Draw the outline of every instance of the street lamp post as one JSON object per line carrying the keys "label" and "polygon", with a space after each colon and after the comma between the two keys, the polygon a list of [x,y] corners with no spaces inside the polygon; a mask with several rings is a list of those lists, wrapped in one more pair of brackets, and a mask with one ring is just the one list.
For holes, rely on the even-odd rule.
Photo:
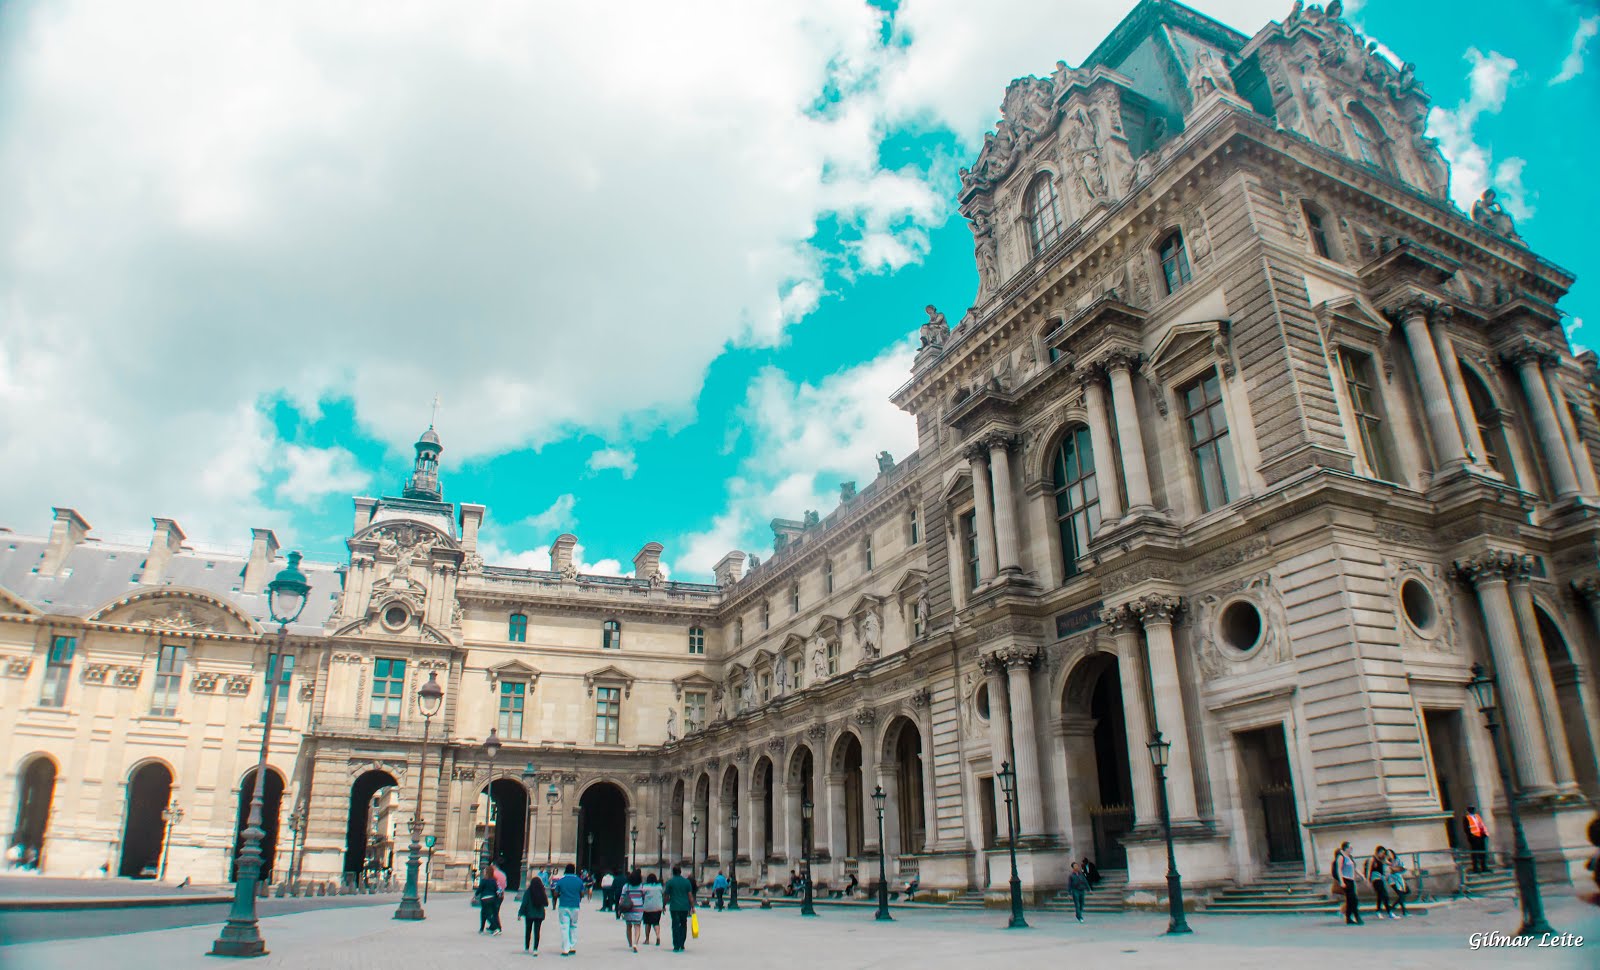
{"label": "street lamp post", "polygon": [[1170,935],[1188,934],[1192,932],[1186,920],[1182,891],[1181,877],[1177,869],[1172,835],[1166,771],[1168,766],[1171,743],[1164,740],[1161,732],[1157,731],[1154,736],[1147,744],[1152,763],[1158,774],[1161,818],[1168,857],[1169,925],[1166,933]]}
{"label": "street lamp post", "polygon": [[262,828],[263,802],[271,731],[275,715],[275,704],[279,691],[274,681],[282,678],[281,670],[288,648],[288,626],[297,620],[307,601],[311,586],[298,566],[302,556],[296,551],[287,555],[287,565],[267,586],[269,616],[279,627],[276,661],[269,647],[266,709],[258,764],[255,772],[245,842],[238,859],[239,871],[230,913],[210,952],[212,956],[255,957],[267,954],[256,913],[256,887],[260,874],[262,857],[261,844],[265,834]]}
{"label": "street lamp post", "polygon": [[1526,840],[1519,813],[1515,783],[1515,754],[1508,742],[1502,747],[1497,716],[1496,680],[1489,676],[1481,663],[1474,663],[1471,668],[1473,677],[1467,686],[1485,720],[1494,750],[1514,839],[1514,865],[1523,919],[1518,936],[1541,936],[1554,933],[1544,914],[1537,879],[1536,863]]}
{"label": "street lamp post", "polygon": [[483,748],[488,760],[488,782],[484,790],[486,806],[486,827],[481,856],[480,873],[487,872],[489,865],[496,861],[497,845],[497,808],[492,789],[494,781],[494,762],[501,748],[501,744],[496,727],[491,729],[483,744]]}
{"label": "street lamp post", "polygon": [[1009,762],[1003,762],[998,773],[1006,804],[1006,816],[1008,831],[1008,847],[1010,863],[1010,893],[1011,915],[1008,925],[1009,929],[1028,928],[1023,912],[1021,884],[1016,855],[1016,830],[1017,826],[1015,796],[1016,782],[1016,772]]}
{"label": "street lamp post", "polygon": [[694,815],[691,819],[692,840],[691,845],[691,859],[692,879],[697,889],[699,885],[699,877],[698,868],[699,860],[697,839],[699,823],[698,816]]}
{"label": "street lamp post", "polygon": [[161,816],[165,824],[165,829],[161,852],[158,879],[164,881],[172,833],[175,824],[183,818],[183,811],[175,799],[162,811]]}
{"label": "street lamp post", "polygon": [[537,769],[530,761],[521,775],[527,795],[528,811],[528,829],[525,841],[527,846],[523,859],[519,861],[524,870],[520,883],[525,893],[532,876],[532,852],[534,851],[536,830],[536,817]]}
{"label": "street lamp post", "polygon": [[886,850],[884,830],[884,815],[887,796],[880,784],[873,790],[872,797],[876,812],[878,829],[879,867],[878,904],[875,919],[879,921],[893,921],[888,908],[889,892],[886,871]]}
{"label": "street lamp post", "polygon": [[658,832],[658,882],[664,882],[664,866],[665,862],[664,851],[664,837],[666,829],[666,822],[658,822],[657,830]]}
{"label": "street lamp post", "polygon": [[737,877],[738,857],[739,816],[736,807],[731,811],[730,820],[732,839],[732,851],[730,863],[730,891],[729,900],[726,908],[730,911],[738,911],[740,908],[738,904],[738,881]]}
{"label": "street lamp post", "polygon": [[812,848],[811,844],[814,804],[808,799],[802,802],[802,850],[805,867],[805,879],[803,889],[803,898],[800,912],[802,916],[811,917],[817,916],[814,906],[812,867]]}
{"label": "street lamp post", "polygon": [[291,855],[288,870],[288,877],[292,886],[298,883],[299,851],[308,820],[306,813],[298,808],[290,813],[289,822],[291,834]]}
{"label": "street lamp post", "polygon": [[[418,872],[420,864],[421,813],[428,746],[432,717],[439,713],[444,696],[443,688],[437,683],[437,671],[430,671],[428,680],[417,692],[418,708],[424,719],[424,735],[419,759],[418,786],[413,815],[408,826],[411,836],[406,867],[406,880],[401,900],[394,915],[394,919],[419,920],[426,918],[418,895]],[[431,859],[432,849],[430,844],[430,862],[429,875],[431,880]]]}
{"label": "street lamp post", "polygon": [[593,852],[594,833],[591,831],[586,833],[587,851],[586,855],[587,865],[591,872],[595,870]]}
{"label": "street lamp post", "polygon": [[547,824],[547,869],[553,865],[553,842],[555,827],[555,807],[561,797],[554,782],[551,782],[546,792],[545,796],[549,811],[549,820]]}
{"label": "street lamp post", "polygon": [[630,826],[630,861],[629,870],[630,872],[637,867],[637,842],[639,834],[637,825]]}

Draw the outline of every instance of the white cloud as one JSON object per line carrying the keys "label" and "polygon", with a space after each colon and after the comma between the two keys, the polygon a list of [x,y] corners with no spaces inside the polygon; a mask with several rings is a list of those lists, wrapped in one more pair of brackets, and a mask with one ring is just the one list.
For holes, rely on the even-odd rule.
{"label": "white cloud", "polygon": [[282,450],[288,477],[277,487],[278,494],[291,501],[303,503],[326,495],[352,495],[367,490],[371,476],[356,466],[354,455],[343,447],[316,448],[292,445]]}
{"label": "white cloud", "polygon": [[678,571],[703,576],[711,574],[716,562],[733,549],[744,548],[764,557],[770,548],[771,534],[766,525],[775,517],[798,518],[808,509],[826,514],[838,504],[838,482],[853,480],[862,488],[877,476],[876,454],[884,449],[902,458],[916,448],[915,421],[889,401],[889,395],[909,377],[914,347],[903,341],[876,358],[826,377],[816,384],[797,383],[775,368],[766,368],[751,382],[737,417],[750,448],[738,474],[728,482],[728,507],[703,531],[682,538],[677,563]]}
{"label": "white cloud", "polygon": [[609,469],[618,470],[625,479],[632,477],[637,469],[636,456],[631,448],[608,447],[594,452],[587,461],[587,468],[591,473]]}
{"label": "white cloud", "polygon": [[[481,543],[480,553],[489,565],[513,568],[547,570],[551,568],[551,556],[549,547],[529,549],[513,549],[501,544],[487,529]],[[573,548],[573,559],[580,573],[610,576],[632,575],[632,563],[625,571],[619,559],[609,558],[590,563],[586,558],[584,545],[578,542]]]}
{"label": "white cloud", "polygon": [[1557,85],[1565,83],[1579,76],[1584,71],[1586,49],[1588,42],[1600,33],[1600,15],[1591,17],[1581,18],[1573,37],[1569,51],[1562,63],[1559,73],[1550,79],[1549,85]]}
{"label": "white cloud", "polygon": [[1492,170],[1492,149],[1478,141],[1474,128],[1481,117],[1498,113],[1503,107],[1508,89],[1518,65],[1515,60],[1495,51],[1486,54],[1472,47],[1465,56],[1471,66],[1468,73],[1469,93],[1454,110],[1434,107],[1428,116],[1428,135],[1439,139],[1441,150],[1451,166],[1451,198],[1465,211],[1491,186],[1515,200],[1516,210],[1508,201],[1507,207],[1515,216],[1524,217],[1532,212],[1521,182],[1524,159],[1512,157],[1501,160]]}
{"label": "white cloud", "polygon": [[553,504],[541,512],[523,519],[522,524],[537,531],[552,533],[560,533],[568,531],[576,527],[577,519],[574,513],[576,498],[571,492],[558,497]]}

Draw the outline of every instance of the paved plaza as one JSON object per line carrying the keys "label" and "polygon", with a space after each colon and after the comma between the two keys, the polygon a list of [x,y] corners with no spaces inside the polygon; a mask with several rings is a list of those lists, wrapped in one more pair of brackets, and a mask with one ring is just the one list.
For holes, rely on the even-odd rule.
{"label": "paved plaza", "polygon": [[[621,924],[591,904],[580,920],[579,955],[562,961],[555,936],[547,934],[541,958],[564,965],[675,962],[702,967],[759,970],[815,963],[822,970],[914,966],[931,969],[971,967],[974,957],[985,961],[982,968],[1054,965],[1066,957],[1082,968],[1180,966],[1187,970],[1285,970],[1292,967],[1377,965],[1414,970],[1496,966],[1592,968],[1600,962],[1600,911],[1563,897],[1551,901],[1550,918],[1556,928],[1585,936],[1582,947],[1563,949],[1469,949],[1469,934],[1515,927],[1512,900],[1498,898],[1468,902],[1403,922],[1370,920],[1358,929],[1321,917],[1194,917],[1195,935],[1178,939],[1163,937],[1164,917],[1145,913],[1095,917],[1081,926],[1056,914],[1038,914],[1028,931],[1007,931],[1004,912],[902,911],[891,924],[875,923],[870,910],[825,908],[817,919],[805,919],[793,910],[702,912],[702,936],[682,958],[651,946],[634,957],[623,944]],[[271,954],[249,965],[261,968],[404,968],[408,970],[495,966],[522,960],[520,928],[497,938],[476,935],[476,915],[462,895],[436,897],[423,924],[392,921],[393,903],[269,917],[261,923]],[[0,947],[0,966],[10,970],[58,970],[63,967],[171,970],[219,966],[219,961],[204,955],[218,928],[210,924],[142,933]]]}

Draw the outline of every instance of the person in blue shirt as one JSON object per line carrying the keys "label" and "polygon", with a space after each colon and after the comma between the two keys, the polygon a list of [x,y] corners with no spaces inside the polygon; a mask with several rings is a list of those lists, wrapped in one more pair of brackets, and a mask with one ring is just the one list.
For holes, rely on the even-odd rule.
{"label": "person in blue shirt", "polygon": [[713,894],[715,902],[715,909],[719,911],[724,910],[724,900],[729,884],[727,876],[723,872],[718,871],[713,882]]}
{"label": "person in blue shirt", "polygon": [[578,915],[585,889],[584,882],[576,873],[576,866],[570,862],[565,869],[565,874],[556,881],[552,891],[555,897],[558,920],[562,933],[562,956],[576,952],[576,942]]}

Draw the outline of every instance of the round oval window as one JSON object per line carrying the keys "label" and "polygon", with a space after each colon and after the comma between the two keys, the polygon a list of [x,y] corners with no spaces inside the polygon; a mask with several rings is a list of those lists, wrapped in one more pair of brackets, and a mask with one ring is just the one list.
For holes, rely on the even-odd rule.
{"label": "round oval window", "polygon": [[1259,643],[1263,630],[1263,623],[1261,613],[1253,603],[1245,600],[1238,600],[1226,606],[1219,617],[1218,626],[1221,639],[1229,646],[1241,652],[1251,650]]}
{"label": "round oval window", "polygon": [[979,686],[975,696],[975,705],[978,716],[983,719],[987,720],[990,716],[990,702],[987,683]]}
{"label": "round oval window", "polygon": [[386,610],[384,617],[384,621],[386,625],[397,628],[405,625],[408,618],[407,612],[401,606],[392,606]]}
{"label": "round oval window", "polygon": [[1430,631],[1437,621],[1437,610],[1435,601],[1425,585],[1417,579],[1408,579],[1401,586],[1401,603],[1406,616],[1410,623],[1420,631]]}

